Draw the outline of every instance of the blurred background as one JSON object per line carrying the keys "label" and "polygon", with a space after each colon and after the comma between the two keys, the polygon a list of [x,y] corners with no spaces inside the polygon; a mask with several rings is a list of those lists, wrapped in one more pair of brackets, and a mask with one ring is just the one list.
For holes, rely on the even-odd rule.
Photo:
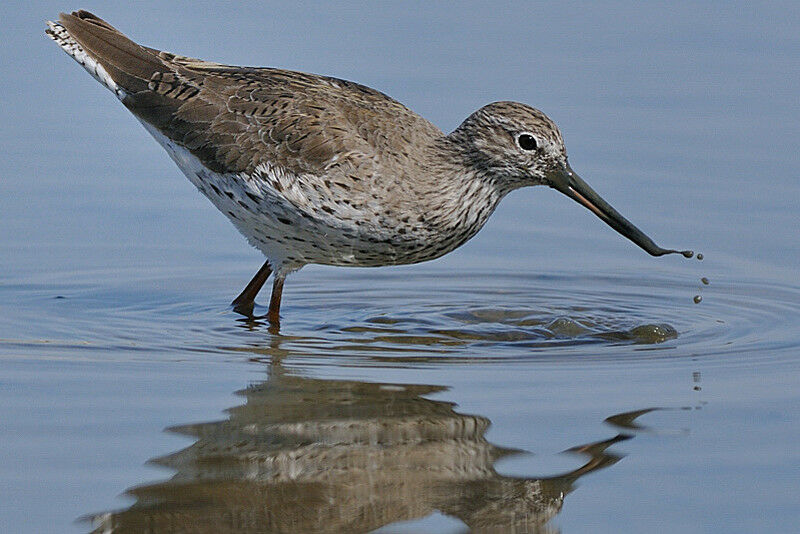
{"label": "blurred background", "polygon": [[[393,532],[488,530],[463,510],[495,505],[491,491],[519,497],[544,478],[559,496],[546,505],[511,498],[539,522],[517,523],[518,531],[790,531],[800,520],[796,504],[800,399],[798,392],[800,221],[800,10],[796,2],[523,2],[486,3],[85,2],[79,5],[34,0],[4,4],[0,62],[0,397],[0,529],[9,532],[87,531],[93,526],[75,519],[141,502],[196,505],[191,493],[152,489],[171,477],[203,487],[211,472],[157,460],[204,441],[196,432],[163,433],[165,427],[217,423],[261,389],[291,405],[286,413],[305,414],[317,402],[329,412],[306,417],[335,418],[365,426],[418,412],[354,413],[351,401],[391,403],[374,385],[385,383],[426,404],[435,398],[446,425],[480,424],[473,432],[436,434],[447,443],[424,470],[454,453],[453,439],[473,451],[460,467],[471,484],[447,482],[463,509],[433,497],[412,511],[350,528]],[[177,53],[232,64],[281,67],[354,80],[387,93],[449,132],[478,107],[496,100],[518,100],[542,109],[560,126],[574,170],[662,247],[694,248],[705,260],[649,257],[572,201],[546,188],[528,188],[508,196],[479,235],[456,252],[428,264],[374,270],[307,267],[287,281],[282,335],[274,336],[262,323],[243,323],[227,306],[264,260],[193,187],[124,107],[44,35],[45,21],[79,7],[95,12],[139,43]],[[348,456],[361,438],[315,428],[304,435],[315,445],[333,439]],[[345,398],[319,393],[321,380],[338,392],[343,382],[361,393]],[[273,389],[276,368],[291,377],[293,397]],[[435,478],[408,482],[410,491],[443,483]],[[275,424],[269,403],[254,424]],[[234,485],[240,469],[213,471]],[[251,451],[262,463],[277,452]],[[255,481],[279,475],[256,470]],[[265,485],[265,503],[279,490]]]}

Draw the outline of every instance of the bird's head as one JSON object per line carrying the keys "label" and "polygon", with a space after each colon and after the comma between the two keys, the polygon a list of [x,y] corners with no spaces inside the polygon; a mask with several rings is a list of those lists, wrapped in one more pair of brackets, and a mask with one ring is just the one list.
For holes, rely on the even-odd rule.
{"label": "bird's head", "polygon": [[532,185],[546,185],[559,191],[588,208],[607,224],[653,256],[676,253],[689,257],[693,255],[692,251],[680,251],[661,248],[604,200],[572,170],[568,162],[566,150],[560,131],[553,121],[540,111],[524,104],[513,102],[495,102],[480,109],[467,118],[449,137],[459,148],[460,152],[468,163],[478,174],[491,180],[501,189],[506,192],[520,187]]}

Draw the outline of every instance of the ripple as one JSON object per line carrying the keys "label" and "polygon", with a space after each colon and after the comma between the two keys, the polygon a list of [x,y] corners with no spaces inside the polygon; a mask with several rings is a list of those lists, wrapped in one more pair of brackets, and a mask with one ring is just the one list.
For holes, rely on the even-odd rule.
{"label": "ripple", "polygon": [[[423,272],[401,277],[375,273],[360,277],[334,275],[328,278],[316,273],[288,287],[281,333],[276,336],[262,320],[245,320],[227,308],[228,289],[203,292],[203,285],[218,286],[196,278],[176,284],[192,288],[184,293],[156,291],[168,283],[154,280],[152,289],[141,292],[99,285],[82,285],[60,288],[57,300],[47,290],[25,287],[17,290],[33,304],[0,320],[0,352],[27,353],[102,358],[110,351],[115,358],[138,358],[137,353],[157,351],[182,357],[214,358],[223,353],[238,359],[243,352],[256,359],[278,355],[309,359],[335,356],[338,365],[346,358],[373,365],[400,365],[418,363],[517,361],[604,362],[628,359],[702,358],[740,365],[794,360],[800,344],[800,335],[795,326],[800,310],[799,288],[754,281],[737,283],[720,278],[703,289],[703,303],[692,303],[697,281],[658,275],[566,275]],[[6,290],[6,304],[13,307],[15,295]]]}
{"label": "ripple", "polygon": [[800,348],[800,334],[794,326],[800,310],[800,291],[795,287],[758,282],[732,282],[721,279],[703,289],[704,299],[700,305],[693,302],[696,282],[655,275],[638,277],[607,275],[473,275],[415,276],[412,281],[385,280],[381,287],[347,287],[330,305],[321,304],[317,296],[301,294],[294,303],[301,308],[299,322],[286,324],[299,330],[316,318],[326,317],[315,329],[315,342],[306,345],[304,340],[289,341],[284,348],[314,354],[323,339],[326,350],[363,356],[384,363],[394,358],[400,361],[480,361],[535,360],[598,361],[687,357],[719,358],[730,354],[749,364],[795,359],[792,349]]}

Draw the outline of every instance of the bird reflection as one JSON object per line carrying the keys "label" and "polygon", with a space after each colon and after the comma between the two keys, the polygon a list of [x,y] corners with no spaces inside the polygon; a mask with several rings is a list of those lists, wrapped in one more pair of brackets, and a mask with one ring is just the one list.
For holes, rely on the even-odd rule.
{"label": "bird reflection", "polygon": [[367,532],[395,522],[422,518],[436,511],[458,519],[474,532],[551,532],[546,523],[560,511],[564,497],[574,489],[575,480],[588,473],[615,464],[621,457],[608,452],[607,447],[631,436],[623,433],[608,440],[576,447],[570,450],[586,456],[586,463],[573,471],[545,478],[519,478],[497,474],[493,466],[498,459],[523,452],[498,447],[484,438],[491,421],[484,417],[457,413],[452,403],[426,397],[448,388],[431,385],[408,385],[313,379],[284,373],[280,366],[273,366],[270,379],[240,391],[245,404],[229,409],[227,420],[175,427],[170,430],[197,440],[183,450],[151,461],[175,470],[172,479],[127,490],[136,502],[127,509],[92,516],[97,532],[133,533],[158,532],[258,533]]}

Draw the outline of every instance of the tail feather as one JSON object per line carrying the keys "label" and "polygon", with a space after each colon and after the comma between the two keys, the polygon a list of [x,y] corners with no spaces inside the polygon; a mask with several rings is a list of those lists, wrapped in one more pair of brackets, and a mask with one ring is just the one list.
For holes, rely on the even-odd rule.
{"label": "tail feather", "polygon": [[91,13],[82,10],[67,14],[61,14],[58,22],[48,22],[49,27],[46,33],[98,80],[116,93],[119,98],[124,98],[126,94],[147,90],[149,81],[155,73],[165,71],[165,65],[159,56],[159,51],[140,46],[128,38],[108,23]]}
{"label": "tail feather", "polygon": [[47,35],[52,39],[69,55],[81,65],[98,81],[116,94],[118,98],[122,99],[126,96],[126,92],[113,80],[104,67],[85,51],[81,45],[74,39],[70,35],[67,31],[61,24],[48,21]]}

